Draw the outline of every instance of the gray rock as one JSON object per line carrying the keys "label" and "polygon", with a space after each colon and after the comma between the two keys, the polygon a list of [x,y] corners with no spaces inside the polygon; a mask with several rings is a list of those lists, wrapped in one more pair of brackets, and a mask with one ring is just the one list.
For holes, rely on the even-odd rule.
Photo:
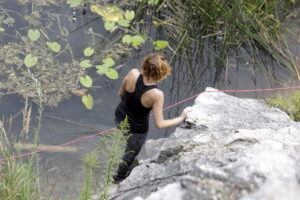
{"label": "gray rock", "polygon": [[300,158],[300,123],[291,121],[287,115],[278,109],[268,108],[262,100],[242,99],[219,92],[212,88],[207,88],[210,92],[203,93],[195,101],[192,112],[189,113],[185,127],[179,127],[168,139],[150,140],[146,142],[145,147],[146,158],[138,167],[134,168],[130,176],[120,184],[111,199],[122,200],[134,199],[139,200],[232,200],[236,199],[247,200],[300,200],[300,168],[299,164]]}

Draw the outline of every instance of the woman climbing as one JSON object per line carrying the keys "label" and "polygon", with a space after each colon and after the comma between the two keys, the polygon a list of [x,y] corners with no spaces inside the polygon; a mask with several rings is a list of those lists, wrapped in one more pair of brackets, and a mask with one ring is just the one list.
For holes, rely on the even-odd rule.
{"label": "woman climbing", "polygon": [[157,83],[165,79],[171,73],[171,68],[164,54],[150,54],[144,58],[141,64],[141,70],[133,69],[126,75],[120,87],[119,94],[121,101],[115,111],[115,121],[117,125],[127,116],[130,127],[129,133],[130,135],[126,145],[125,154],[123,157],[123,162],[119,164],[118,169],[114,178],[114,182],[120,182],[128,176],[132,168],[133,162],[140,151],[146,139],[149,126],[149,115],[151,110],[153,109],[153,114],[155,126],[160,129],[174,126],[182,122],[185,118],[189,108],[184,109],[180,116],[172,119],[165,120],[163,116],[164,93],[156,87],[156,83]]}

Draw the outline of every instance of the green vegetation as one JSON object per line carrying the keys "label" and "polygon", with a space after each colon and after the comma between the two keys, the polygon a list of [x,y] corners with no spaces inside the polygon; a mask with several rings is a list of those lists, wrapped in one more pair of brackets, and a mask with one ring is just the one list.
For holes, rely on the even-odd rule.
{"label": "green vegetation", "polygon": [[84,158],[85,170],[85,172],[84,183],[82,187],[80,195],[78,200],[86,200],[90,199],[94,191],[94,171],[99,168],[100,161],[99,163],[98,158],[98,152],[99,151],[95,150],[91,152]]}
{"label": "green vegetation", "polygon": [[[287,67],[295,73],[295,77],[300,80],[300,76],[299,67],[295,61],[296,57],[290,51],[283,33],[287,32],[289,24],[294,22],[292,18],[295,5],[295,1],[272,0],[268,1],[254,0],[241,1],[237,0],[169,0],[165,1],[160,1],[160,5],[153,11],[158,15],[153,22],[171,40],[173,44],[178,44],[173,52],[174,55],[179,55],[186,58],[188,63],[191,58],[197,57],[200,66],[207,66],[211,68],[216,68],[215,78],[214,83],[216,83],[224,69],[229,67],[232,60],[236,60],[249,70],[254,71],[257,69],[262,72],[268,78],[272,79],[273,75],[270,70],[274,65],[278,67],[278,63],[283,66]],[[272,60],[276,63],[272,65]]]}
{"label": "green vegetation", "polygon": [[296,121],[300,121],[300,91],[296,91],[292,93],[282,94],[284,93],[278,93],[276,97],[272,98],[267,98],[266,101],[270,106],[273,106],[278,108],[287,113],[292,119]]}
{"label": "green vegetation", "polygon": [[[87,200],[91,198],[92,194],[96,194],[96,186],[98,185],[95,181],[95,171],[102,169],[103,171],[103,176],[101,179],[101,186],[100,194],[101,200],[107,200],[110,194],[109,190],[113,182],[113,177],[124,153],[126,142],[129,136],[126,134],[129,128],[127,118],[124,121],[120,123],[119,128],[103,136],[100,140],[96,149],[88,154],[84,159],[85,175],[82,188],[78,200]],[[34,155],[26,159],[22,158],[7,160],[0,163],[0,199],[15,200],[35,200],[48,199],[51,198],[39,193],[40,190],[39,181],[39,171],[38,156]],[[4,128],[2,121],[0,121],[0,154],[1,158],[9,158],[15,154],[17,155],[21,154],[21,149],[22,144],[18,143],[13,144],[9,142],[8,134]],[[103,159],[102,163],[99,160],[100,154]],[[8,149],[14,147],[14,153]]]}
{"label": "green vegetation", "polygon": [[[38,175],[35,170],[36,163],[31,159],[27,161],[23,161],[21,158],[17,160],[10,160],[0,164],[0,199],[11,200],[39,200],[38,187]],[[1,157],[8,157],[13,154],[7,153],[0,153]]]}
{"label": "green vegetation", "polygon": [[[37,166],[34,157],[29,157],[26,161],[21,158],[17,160],[13,159],[1,162],[0,165],[0,199],[11,200],[40,200],[38,180],[38,174],[36,167]],[[7,136],[8,134],[4,127],[3,121],[0,121],[0,158],[7,158],[14,155],[10,149],[13,146],[18,146],[12,144]],[[16,154],[20,154],[20,150],[17,148],[15,148]]]}
{"label": "green vegetation", "polygon": [[[103,170],[103,177],[101,177],[101,183],[100,200],[107,200],[110,194],[109,190],[112,185],[113,181],[113,176],[115,173],[120,162],[122,162],[122,157],[124,153],[126,142],[129,136],[126,135],[129,127],[128,123],[127,118],[122,122],[121,122],[119,126],[116,130],[106,134],[101,138],[97,148],[88,154],[84,159],[85,167],[85,171],[84,184],[82,188],[79,200],[87,200],[91,198],[91,195],[95,193],[95,185],[94,171],[99,169],[100,166]],[[99,163],[98,157],[99,155],[104,156],[103,161]]]}
{"label": "green vegetation", "polygon": [[101,200],[106,200],[108,199],[110,194],[109,190],[112,185],[113,181],[113,176],[115,173],[120,162],[122,162],[122,155],[123,157],[125,151],[125,147],[127,140],[130,135],[126,135],[129,129],[129,126],[127,118],[125,120],[121,122],[117,130],[114,131],[102,138],[102,143],[101,141],[98,145],[98,149],[102,156],[104,155],[104,162],[102,166],[104,170],[102,179],[101,196]]}
{"label": "green vegetation", "polygon": [[[39,155],[33,155],[25,159],[22,158],[7,160],[0,163],[0,199],[13,200],[42,200],[42,195],[40,194],[39,171],[40,173],[39,164]],[[0,158],[9,158],[12,156],[21,154],[21,144],[17,142],[11,142],[15,141],[11,136],[9,139],[8,135],[12,135],[5,130],[4,124],[4,120],[0,122]],[[34,84],[34,88],[38,96],[37,102],[38,108],[38,114],[36,118],[36,124],[33,129],[34,129],[34,137],[33,142],[36,148],[38,147],[39,143],[39,138],[40,130],[42,125],[43,99],[43,94],[40,85],[40,83],[28,69],[28,75],[32,80]],[[23,127],[20,133],[20,141],[24,140],[24,137],[28,138],[28,134],[30,126],[31,116],[31,111],[32,105],[28,103],[28,96],[26,96],[24,109],[23,110]]]}

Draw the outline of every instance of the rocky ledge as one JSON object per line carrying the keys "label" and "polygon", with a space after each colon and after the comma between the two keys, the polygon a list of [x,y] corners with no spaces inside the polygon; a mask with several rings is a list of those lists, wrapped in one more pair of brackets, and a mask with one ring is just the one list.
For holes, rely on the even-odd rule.
{"label": "rocky ledge", "polygon": [[[283,112],[278,109],[270,108],[261,100],[247,99],[242,99],[219,92],[206,92],[200,95],[195,101],[192,112],[188,116],[185,125],[178,128],[169,138],[147,141],[144,151],[147,157],[141,164],[134,169],[129,177],[120,184],[111,199],[120,200],[230,200],[240,199],[245,200],[300,200],[300,123],[294,122]],[[214,91],[213,87],[206,89],[210,91]]]}

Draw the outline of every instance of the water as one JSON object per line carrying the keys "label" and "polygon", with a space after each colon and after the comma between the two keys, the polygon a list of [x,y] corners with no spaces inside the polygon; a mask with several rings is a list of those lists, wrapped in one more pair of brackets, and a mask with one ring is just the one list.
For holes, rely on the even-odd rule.
{"label": "water", "polygon": [[[139,64],[144,56],[153,50],[146,46],[139,50],[134,50],[132,54],[127,58],[122,59],[122,67],[118,71],[121,77],[117,80],[110,80],[103,76],[97,79],[94,84],[102,88],[94,88],[90,90],[95,100],[95,104],[93,110],[88,110],[83,106],[79,97],[73,96],[60,102],[57,107],[45,107],[43,114],[43,123],[40,135],[40,145],[56,145],[64,143],[114,127],[114,109],[120,100],[117,95],[122,79],[131,68],[139,68]],[[258,73],[254,73],[247,65],[238,63],[234,60],[230,61],[229,69],[223,72],[216,80],[215,68],[210,68],[206,69],[202,65],[196,52],[191,54],[189,59],[184,56],[179,54],[174,57],[172,61],[173,70],[172,75],[158,86],[165,93],[165,106],[171,105],[179,101],[202,91],[208,86],[212,86],[221,89],[243,89],[266,88],[278,85],[266,79],[264,75]],[[62,198],[67,196],[74,200],[78,195],[82,180],[83,173],[82,166],[82,159],[84,155],[95,148],[95,144],[100,136],[98,137],[76,143],[57,152],[44,152],[40,154],[42,169],[41,177],[43,184],[43,190],[46,194],[52,191],[56,198]],[[86,46],[89,41],[90,37],[85,34],[91,28],[95,32],[107,35],[106,31],[102,29],[101,19],[94,20],[96,16],[91,14],[83,15],[77,10],[77,22],[72,24],[71,20],[73,10],[66,5],[60,7],[54,6],[50,7],[51,12],[61,13],[59,20],[63,26],[70,30],[74,30],[81,27],[69,36],[67,41],[71,44],[75,57],[82,57],[82,51]],[[23,108],[24,104],[23,98],[17,95],[5,95],[0,100],[0,116],[8,119],[10,115],[15,115]],[[281,68],[274,68],[273,74],[281,81],[293,83],[295,79],[291,71]],[[148,138],[157,138],[166,137],[175,129],[157,130],[154,126],[151,119]],[[193,103],[193,99],[187,103],[181,104],[165,112],[165,118],[169,118],[177,116],[181,112],[183,108]],[[16,1],[6,1],[1,5],[8,9],[20,12],[26,8],[16,6]],[[19,114],[14,120],[11,131],[12,133],[17,134],[21,128],[22,124],[22,118]],[[48,36],[59,41],[59,34],[63,29],[56,25],[53,25]],[[253,93],[249,94],[233,94],[241,97],[262,98],[270,95],[270,93]],[[21,33],[25,36],[27,24],[19,20],[16,24],[19,28]],[[293,43],[292,49],[299,56],[299,44]],[[82,124],[80,125],[62,120],[53,118],[53,116]],[[34,121],[38,109],[34,107],[32,118]],[[12,39],[6,35],[2,36],[1,41]],[[68,56],[62,56],[61,59],[68,59]],[[300,32],[299,26],[294,30]],[[158,37],[154,31],[153,36]],[[54,19],[52,23],[58,23]],[[32,143],[28,139],[26,143]],[[87,126],[93,127],[93,129],[88,128]],[[12,12],[10,16],[15,16]],[[172,54],[167,55],[171,58]],[[297,40],[299,43],[299,36]]]}

